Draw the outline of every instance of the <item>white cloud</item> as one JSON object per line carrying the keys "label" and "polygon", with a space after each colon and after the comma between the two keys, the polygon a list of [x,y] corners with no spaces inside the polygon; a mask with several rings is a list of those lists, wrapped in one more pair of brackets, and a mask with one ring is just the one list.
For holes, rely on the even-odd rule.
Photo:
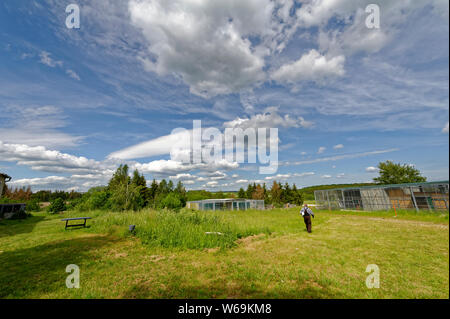
{"label": "white cloud", "polygon": [[252,115],[250,118],[239,118],[239,117],[234,120],[224,123],[224,127],[239,128],[245,129],[248,128],[277,128],[281,127],[285,128],[298,127],[308,128],[313,126],[313,122],[307,121],[302,117],[294,118],[287,114],[283,116],[279,115],[277,107],[270,107],[265,109],[264,113]]}
{"label": "white cloud", "polygon": [[50,56],[51,55],[49,52],[43,51],[39,54],[40,59],[40,63],[41,63],[53,68],[57,66],[62,67],[63,63],[62,61],[57,61],[53,60]]}
{"label": "white cloud", "polygon": [[187,142],[183,144],[189,143],[192,134],[192,130],[187,130],[181,132],[163,136],[147,141],[140,143],[118,151],[116,151],[108,155],[107,157],[113,159],[134,159],[146,157],[151,157],[157,155],[162,155],[169,154],[174,145],[181,140]]}
{"label": "white cloud", "polygon": [[237,184],[248,183],[248,180],[246,179],[240,179],[235,182]]}
{"label": "white cloud", "polygon": [[66,72],[70,77],[76,80],[80,81],[81,79],[78,74],[74,71],[70,69],[67,69]]}
{"label": "white cloud", "polygon": [[382,154],[397,151],[400,149],[394,148],[393,149],[389,149],[373,151],[359,153],[340,155],[333,156],[308,160],[299,161],[293,162],[279,163],[279,165],[300,165],[311,164],[330,161],[334,161],[346,159],[351,159],[369,156],[374,155]]}
{"label": "white cloud", "polygon": [[372,173],[374,172],[378,172],[379,170],[378,168],[373,166],[370,166],[366,168],[365,171],[368,172]]}
{"label": "white cloud", "polygon": [[343,76],[345,73],[344,68],[345,56],[341,55],[332,57],[327,57],[322,55],[316,50],[312,49],[309,53],[305,54],[299,59],[292,63],[288,63],[282,66],[277,70],[272,73],[271,78],[280,83],[293,84],[304,81],[311,81],[319,84],[323,84],[330,79]]}
{"label": "white cloud", "polygon": [[449,131],[449,122],[447,122],[445,126],[442,130],[442,133],[447,133],[448,135]]}
{"label": "white cloud", "polygon": [[335,150],[344,148],[344,145],[342,144],[338,144],[334,146],[333,145],[333,149],[335,149]]}
{"label": "white cloud", "polygon": [[206,185],[210,187],[214,187],[218,185],[218,182],[216,181],[209,181],[211,182],[207,182]]}
{"label": "white cloud", "polygon": [[30,146],[22,144],[7,144],[0,141],[0,158],[4,161],[15,162],[19,165],[25,165],[30,167],[34,170],[50,172],[94,173],[102,172],[106,168],[104,164],[94,160],[59,152],[60,151],[49,150],[42,146]]}
{"label": "white cloud", "polygon": [[73,136],[60,130],[67,125],[65,116],[61,108],[51,105],[22,107],[22,106],[13,105],[4,107],[0,115],[0,120],[4,117],[6,125],[0,128],[0,137],[2,142],[13,144],[26,144],[30,146],[42,146],[54,148],[62,147],[67,148],[77,146],[84,137],[78,136]]}
{"label": "white cloud", "polygon": [[329,179],[333,177],[330,175],[324,174],[326,175],[322,175],[321,178],[325,179]]}
{"label": "white cloud", "polygon": [[306,172],[302,173],[294,173],[293,175],[296,177],[300,177],[311,176],[315,175],[315,172]]}
{"label": "white cloud", "polygon": [[138,163],[134,164],[135,168],[144,173],[159,174],[175,174],[192,171],[192,170],[213,171],[218,169],[223,170],[229,170],[238,168],[239,164],[235,162],[229,162],[223,159],[219,161],[210,163],[195,163],[191,164],[170,160],[156,160],[146,163]]}
{"label": "white cloud", "polygon": [[[184,82],[188,84],[192,93],[206,97],[240,91],[261,82],[265,79],[264,68],[264,56],[270,53],[272,44],[284,24],[278,17],[279,13],[275,9],[274,2],[266,0],[255,0],[241,1],[237,0],[215,1],[199,1],[177,0],[173,1],[155,0],[130,0],[129,9],[132,24],[140,29],[147,41],[148,52],[151,57],[140,57],[146,69],[164,75],[173,73],[182,78]],[[253,45],[250,39],[251,35],[263,38],[262,43],[258,46]]]}
{"label": "white cloud", "polygon": [[174,176],[171,176],[168,178],[172,179],[183,180],[183,181],[196,179],[197,177],[188,173],[181,173]]}
{"label": "white cloud", "polygon": [[326,149],[327,148],[322,146],[320,147],[319,148],[317,152],[317,154],[322,154]]}
{"label": "white cloud", "polygon": [[336,178],[345,178],[345,174],[344,173],[341,173],[337,174]]}
{"label": "white cloud", "polygon": [[276,174],[278,175],[270,176],[265,177],[266,180],[278,180],[276,179],[282,180],[289,179],[291,176],[291,174]]}

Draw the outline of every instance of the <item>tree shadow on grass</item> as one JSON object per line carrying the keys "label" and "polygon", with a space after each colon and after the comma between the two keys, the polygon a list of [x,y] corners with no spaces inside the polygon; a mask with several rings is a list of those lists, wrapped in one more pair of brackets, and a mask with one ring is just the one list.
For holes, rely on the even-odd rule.
{"label": "tree shadow on grass", "polygon": [[0,272],[0,298],[25,298],[30,296],[37,297],[66,288],[65,281],[69,273],[66,273],[66,266],[70,264],[77,264],[80,268],[80,277],[83,277],[83,264],[91,262],[95,258],[93,251],[107,245],[111,245],[119,240],[104,236],[91,236],[87,237],[53,242],[30,248],[4,252],[0,254],[0,264],[2,268]]}
{"label": "tree shadow on grass", "polygon": [[40,222],[46,218],[43,216],[31,216],[25,219],[11,220],[0,220],[0,238],[24,233],[28,233],[32,232],[36,225]]}
{"label": "tree shadow on grass", "polygon": [[184,285],[177,282],[169,282],[164,285],[165,290],[152,285],[142,284],[133,284],[122,296],[122,298],[135,299],[153,298],[176,299],[243,299],[251,298],[252,299],[323,299],[346,298],[333,292],[327,287],[319,287],[313,282],[305,282],[299,287],[293,287],[289,289],[269,289],[263,286],[256,287],[243,284],[233,288],[232,290],[227,289],[225,285],[206,285],[190,284]]}

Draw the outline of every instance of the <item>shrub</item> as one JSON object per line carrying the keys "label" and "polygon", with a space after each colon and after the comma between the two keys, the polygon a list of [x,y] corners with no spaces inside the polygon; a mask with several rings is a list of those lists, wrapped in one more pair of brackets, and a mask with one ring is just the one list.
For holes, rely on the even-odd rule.
{"label": "shrub", "polygon": [[181,199],[179,194],[173,192],[171,193],[170,193],[161,201],[160,206],[162,208],[173,209],[177,210],[183,207],[182,199]]}
{"label": "shrub", "polygon": [[26,207],[27,211],[34,211],[36,212],[40,210],[39,200],[31,200],[30,201],[26,203]]}
{"label": "shrub", "polygon": [[48,209],[50,213],[58,213],[66,210],[66,206],[64,200],[61,198],[57,198],[53,201],[52,201]]}
{"label": "shrub", "polygon": [[100,191],[92,194],[91,195],[89,199],[87,200],[89,209],[91,210],[108,208],[109,204],[109,199],[110,195],[108,192],[104,191]]}

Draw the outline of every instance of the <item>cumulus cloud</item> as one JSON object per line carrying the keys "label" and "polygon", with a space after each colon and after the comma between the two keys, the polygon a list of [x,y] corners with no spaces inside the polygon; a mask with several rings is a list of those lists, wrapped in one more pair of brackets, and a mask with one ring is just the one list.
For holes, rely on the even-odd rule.
{"label": "cumulus cloud", "polygon": [[325,179],[329,179],[333,177],[330,175],[324,174],[326,175],[322,175],[321,178]]}
{"label": "cumulus cloud", "polygon": [[92,187],[103,185],[107,184],[112,175],[112,172],[105,172],[98,174],[76,175],[68,176],[49,176],[41,178],[35,178],[12,180],[9,184],[15,187],[24,187],[29,186],[33,189],[50,189],[67,190],[84,191]]}
{"label": "cumulus cloud", "polygon": [[170,176],[169,178],[171,179],[184,180],[182,181],[192,180],[198,178],[194,175],[192,175],[188,173],[181,173],[174,176]]}
{"label": "cumulus cloud", "polygon": [[334,150],[335,148],[335,150],[344,148],[344,145],[342,144],[336,144],[338,145],[334,145],[333,148]]}
{"label": "cumulus cloud", "polygon": [[[110,159],[99,161],[48,149],[42,146],[31,146],[20,144],[11,144],[0,142],[0,157],[3,161],[10,162],[14,162],[18,165],[22,165],[27,166],[33,170],[47,172],[65,174],[72,174],[72,176],[58,179],[53,177],[23,180],[19,183],[24,184],[28,182],[32,185],[56,185],[57,182],[62,187],[71,186],[81,184],[82,189],[86,189],[93,186],[101,185],[108,181],[116,169],[119,163],[125,163],[129,165],[131,171],[137,168],[141,173],[162,176],[170,176],[171,178],[189,181],[197,179],[197,181],[208,180],[219,180],[228,177],[222,170],[230,170],[238,168],[240,164],[223,160],[212,163],[204,163],[186,164],[181,162],[170,160],[156,160],[145,163],[140,163],[132,161],[117,161]],[[198,178],[194,175],[187,173],[192,170],[205,171],[209,178]]]}
{"label": "cumulus cloud", "polygon": [[320,147],[319,148],[317,152],[317,154],[322,154],[326,149],[327,148],[322,146]]}
{"label": "cumulus cloud", "polygon": [[206,186],[211,187],[215,187],[219,184],[218,183],[217,181],[209,181],[211,182],[207,182],[206,185]]}
{"label": "cumulus cloud", "polygon": [[368,172],[372,173],[374,172],[378,172],[379,170],[378,168],[373,166],[370,166],[366,168],[365,171]]}
{"label": "cumulus cloud", "polygon": [[247,118],[237,118],[233,120],[224,123],[224,127],[239,128],[245,129],[248,128],[277,128],[284,127],[282,128],[300,127],[307,128],[311,127],[315,123],[306,120],[302,117],[298,117],[296,118],[292,117],[288,114],[282,115],[278,114],[278,107],[268,107],[264,112],[264,113],[252,115],[251,117]]}
{"label": "cumulus cloud", "polygon": [[[279,18],[283,13],[279,8],[285,6],[289,10],[293,4],[289,1],[279,1],[277,6],[274,1],[260,0],[193,1],[183,0],[168,1],[160,0],[133,0],[128,3],[132,24],[140,29],[148,42],[147,46],[150,57],[141,58],[146,69],[161,75],[176,74],[188,84],[192,93],[206,97],[240,91],[264,80],[264,56],[270,53],[274,46],[286,37],[283,27],[285,22]],[[259,46],[252,43],[251,38],[257,36],[263,39]],[[284,13],[287,20],[290,16]]]}
{"label": "cumulus cloud", "polygon": [[272,73],[271,78],[280,83],[293,84],[305,81],[311,81],[319,84],[323,84],[330,79],[343,76],[345,72],[344,68],[345,56],[341,55],[332,57],[326,57],[314,49],[312,49],[295,62],[286,64],[282,66],[277,70]]}
{"label": "cumulus cloud", "polygon": [[22,144],[7,144],[0,141],[0,158],[4,161],[15,162],[19,165],[25,165],[30,167],[34,170],[50,172],[61,172],[84,173],[89,173],[103,171],[106,167],[101,163],[94,160],[59,152],[60,151],[49,150],[42,146],[30,146]]}
{"label": "cumulus cloud", "polygon": [[139,170],[139,171],[144,173],[159,174],[175,174],[188,172],[194,170],[212,171],[217,170],[229,170],[238,168],[239,164],[235,162],[229,162],[224,159],[219,161],[210,163],[185,163],[177,161],[169,160],[155,160],[148,163],[137,163],[133,166]]}
{"label": "cumulus cloud", "polygon": [[[301,27],[319,27],[319,46],[322,51],[326,51],[332,54],[342,54],[350,55],[360,52],[374,53],[380,50],[394,38],[399,26],[407,20],[409,16],[418,10],[426,6],[431,5],[435,10],[446,6],[448,15],[448,3],[444,4],[445,1],[410,1],[406,0],[392,1],[386,0],[377,2],[381,10],[381,23],[382,27],[378,29],[370,29],[366,27],[365,22],[367,15],[365,11],[366,6],[374,2],[369,0],[330,1],[326,0],[307,0],[302,5],[300,9],[296,11],[298,22]],[[326,30],[326,26],[332,18],[343,23],[343,27],[338,29]]]}
{"label": "cumulus cloud", "polygon": [[210,179],[215,180],[221,180],[227,178],[227,174],[223,172],[219,171],[217,171],[213,172],[207,173],[207,175]]}

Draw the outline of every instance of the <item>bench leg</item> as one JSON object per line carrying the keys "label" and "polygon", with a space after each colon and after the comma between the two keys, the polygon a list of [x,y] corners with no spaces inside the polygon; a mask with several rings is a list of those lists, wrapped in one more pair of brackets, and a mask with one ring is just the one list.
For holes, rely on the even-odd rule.
{"label": "bench leg", "polygon": [[68,225],[68,221],[66,221],[65,230],[67,229]]}

